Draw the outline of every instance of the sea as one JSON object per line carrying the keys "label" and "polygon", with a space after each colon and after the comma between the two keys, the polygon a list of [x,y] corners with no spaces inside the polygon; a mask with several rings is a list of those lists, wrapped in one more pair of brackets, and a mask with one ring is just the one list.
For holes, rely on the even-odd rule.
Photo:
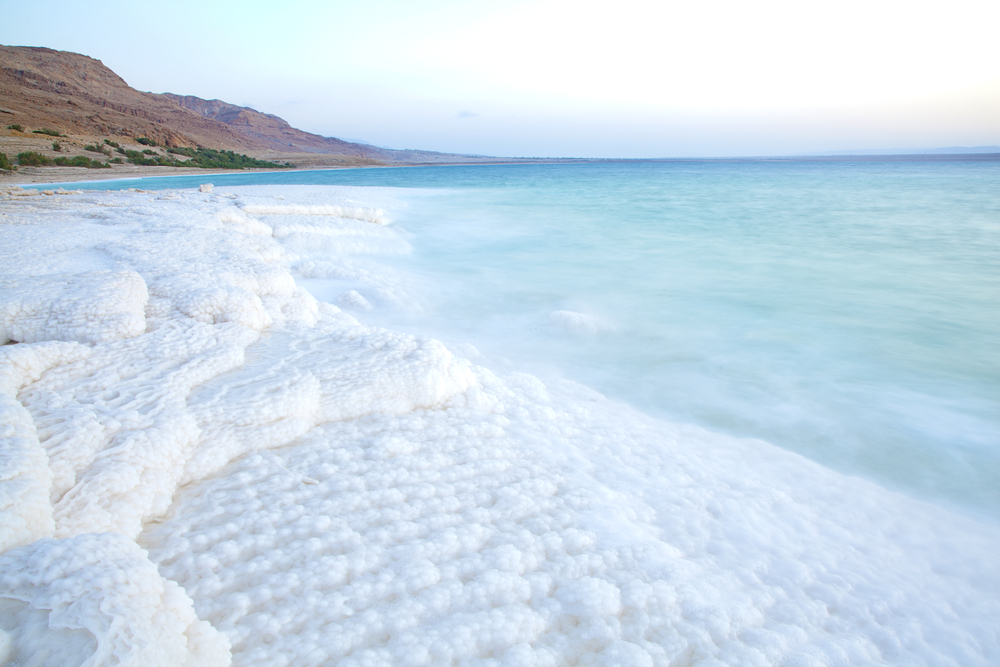
{"label": "sea", "polygon": [[405,290],[406,300],[388,300],[352,279],[300,277],[299,282],[324,301],[354,288],[373,309],[358,317],[367,323],[435,337],[481,366],[575,381],[658,418],[739,437],[759,439],[800,454],[833,469],[991,523],[1000,522],[1000,162],[987,160],[860,160],[673,160],[346,169],[165,177],[71,184],[79,189],[181,189],[212,182],[217,192],[228,186],[274,184],[392,187],[396,203],[387,214],[408,243],[405,251],[379,254],[376,262]]}

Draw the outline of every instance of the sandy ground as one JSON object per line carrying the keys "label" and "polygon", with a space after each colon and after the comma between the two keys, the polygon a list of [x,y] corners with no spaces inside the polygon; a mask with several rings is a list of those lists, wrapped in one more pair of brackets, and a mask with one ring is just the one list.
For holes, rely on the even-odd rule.
{"label": "sandy ground", "polygon": [[[93,169],[78,167],[18,167],[17,171],[0,171],[0,186],[20,184],[55,183],[175,175],[209,175],[219,173],[232,173],[236,170],[221,170],[158,166],[140,166],[126,163],[113,165],[109,168]],[[29,151],[38,152],[50,158],[83,155],[92,159],[107,160],[104,155],[83,149],[84,145],[103,142],[100,138],[82,136],[53,137],[4,129],[0,129],[0,153],[5,153],[11,162],[15,162],[18,153]],[[375,160],[350,156],[318,154],[285,153],[279,154],[272,150],[252,157],[265,160],[294,163],[299,169],[315,169],[378,166],[384,164]],[[133,145],[123,138],[119,138],[125,148],[139,150],[146,148],[137,144]],[[287,171],[287,169],[247,169],[242,171]],[[53,141],[60,144],[60,151],[53,150]]]}
{"label": "sandy ground", "polygon": [[[198,175],[208,176],[213,174],[232,173],[237,170],[218,170],[191,168],[153,167],[137,167],[133,165],[115,165],[108,169],[90,169],[74,167],[21,167],[17,172],[0,172],[0,186],[11,185],[22,185],[46,183],[67,183],[83,181],[96,181],[159,176]],[[274,171],[289,171],[284,169],[248,169],[241,172]]]}

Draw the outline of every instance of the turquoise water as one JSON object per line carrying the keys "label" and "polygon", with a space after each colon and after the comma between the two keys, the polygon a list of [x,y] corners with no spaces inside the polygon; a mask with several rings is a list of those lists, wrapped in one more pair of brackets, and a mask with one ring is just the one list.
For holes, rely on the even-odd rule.
{"label": "turquoise water", "polygon": [[[423,308],[420,314],[379,310],[361,319],[477,346],[486,365],[569,377],[659,416],[732,434],[763,439],[848,473],[866,476],[886,486],[986,517],[1000,518],[1000,180],[1000,162],[834,162],[706,161],[370,169],[142,179],[142,189],[190,187],[209,180],[218,186],[260,183],[377,185],[415,188],[406,208],[393,214],[399,226],[412,234],[413,254],[392,261]],[[77,186],[107,188],[107,183]]]}

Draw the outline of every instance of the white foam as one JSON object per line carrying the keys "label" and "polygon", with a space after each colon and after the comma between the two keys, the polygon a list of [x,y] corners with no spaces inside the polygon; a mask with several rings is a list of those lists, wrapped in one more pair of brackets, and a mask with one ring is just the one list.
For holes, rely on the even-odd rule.
{"label": "white foam", "polygon": [[360,220],[381,225],[389,223],[381,209],[331,205],[287,205],[265,204],[251,204],[244,207],[245,212],[251,215],[296,215],[327,216]]}
{"label": "white foam", "polygon": [[602,332],[614,330],[612,326],[592,315],[566,310],[560,310],[550,313],[549,322],[553,325],[568,333],[580,335],[593,335]]}
{"label": "white foam", "polygon": [[[388,300],[403,281],[346,248],[319,245],[305,240],[353,238],[370,254],[388,255],[407,239],[397,231],[343,217],[348,209],[395,211],[400,195],[384,188],[237,187],[226,197],[183,190],[164,198],[143,192],[4,200],[0,260],[26,274],[64,274],[63,283],[17,275],[3,297],[19,304],[21,330],[80,342],[22,342],[0,350],[0,500],[0,653],[49,664],[119,662],[126,664],[228,664],[245,665],[410,664],[862,664],[991,665],[1000,654],[994,619],[1000,617],[1000,531],[831,471],[762,442],[738,440],[654,420],[579,386],[513,373],[500,377],[461,358],[479,356],[473,346],[453,344],[457,357],[435,340],[371,327],[304,292],[294,275],[359,283],[337,289]],[[553,322],[587,334],[600,331],[600,320],[566,310]],[[122,328],[116,318],[142,314],[142,330]],[[140,281],[149,295],[138,309]]]}

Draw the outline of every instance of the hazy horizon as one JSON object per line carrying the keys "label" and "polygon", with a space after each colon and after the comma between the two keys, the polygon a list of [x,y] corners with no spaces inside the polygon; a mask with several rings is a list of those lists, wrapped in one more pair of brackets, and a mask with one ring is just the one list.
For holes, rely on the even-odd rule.
{"label": "hazy horizon", "polygon": [[40,0],[30,5],[7,4],[0,43],[74,51],[100,60],[136,89],[219,99],[280,116],[299,129],[328,136],[356,138],[373,145],[482,155],[638,158],[797,155],[892,149],[916,152],[951,146],[976,147],[1000,144],[1000,46],[990,33],[1000,13],[995,4],[974,1],[958,2],[945,13],[894,2],[804,6],[772,1],[750,6],[733,2],[687,5],[624,1],[614,6],[558,0],[475,3],[441,0],[415,5],[392,0],[368,2],[289,2],[281,13],[262,3],[70,2]]}

